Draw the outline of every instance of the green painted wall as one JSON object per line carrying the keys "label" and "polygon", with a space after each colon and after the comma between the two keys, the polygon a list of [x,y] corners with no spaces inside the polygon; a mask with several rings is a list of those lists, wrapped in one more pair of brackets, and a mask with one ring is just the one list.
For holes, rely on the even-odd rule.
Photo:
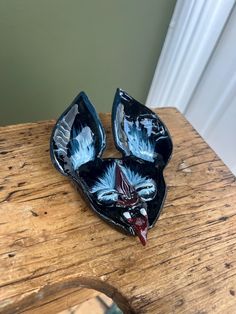
{"label": "green painted wall", "polygon": [[0,107],[0,125],[54,118],[59,115],[79,91],[84,90],[96,106],[97,110],[103,112],[110,111],[116,87],[120,87],[124,89],[140,101],[145,101],[174,7],[176,0],[47,0],[0,0],[0,94],[1,98]]}

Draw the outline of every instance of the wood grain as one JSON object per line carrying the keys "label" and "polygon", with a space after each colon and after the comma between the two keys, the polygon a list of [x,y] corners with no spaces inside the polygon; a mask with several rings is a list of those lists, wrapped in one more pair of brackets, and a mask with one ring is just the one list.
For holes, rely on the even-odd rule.
{"label": "wood grain", "polygon": [[[36,313],[48,297],[56,302],[57,296],[73,293],[81,287],[93,288],[103,292],[115,300],[125,313],[146,313],[150,314],[183,313],[201,314],[212,313],[236,314],[236,185],[235,178],[221,161],[183,117],[173,108],[157,110],[172,134],[174,145],[173,157],[165,171],[168,193],[164,209],[156,226],[149,231],[148,245],[144,248],[136,238],[123,235],[99,219],[85,203],[66,177],[59,174],[52,166],[49,155],[49,139],[54,121],[16,125],[0,128],[0,309],[0,313]],[[103,114],[101,117],[107,133],[108,141],[106,156],[120,156],[113,146],[109,114]]]}

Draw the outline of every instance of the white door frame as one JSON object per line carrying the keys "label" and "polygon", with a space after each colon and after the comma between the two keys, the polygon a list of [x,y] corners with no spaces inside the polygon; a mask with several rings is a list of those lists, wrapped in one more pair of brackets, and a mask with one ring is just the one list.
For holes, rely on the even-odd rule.
{"label": "white door frame", "polygon": [[201,78],[219,40],[235,4],[235,0],[177,0],[176,5],[159,61],[157,65],[156,69],[146,102],[147,107],[154,107],[173,106],[178,108],[181,112],[185,113]]}

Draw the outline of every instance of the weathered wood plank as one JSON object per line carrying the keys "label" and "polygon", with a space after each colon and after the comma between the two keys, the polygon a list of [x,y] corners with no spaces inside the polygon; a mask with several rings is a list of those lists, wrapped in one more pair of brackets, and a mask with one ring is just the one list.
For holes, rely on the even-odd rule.
{"label": "weathered wood plank", "polygon": [[[49,156],[49,138],[54,121],[17,125],[0,128],[0,284],[0,313],[19,313],[32,307],[32,314],[48,298],[52,300],[61,294],[72,293],[81,286],[97,289],[111,297],[127,312],[155,314],[160,313],[236,313],[236,185],[235,178],[226,167],[176,109],[170,108],[156,111],[166,123],[173,137],[174,151],[172,159],[165,171],[168,193],[164,209],[156,227],[149,231],[148,245],[144,249],[136,238],[126,236],[114,230],[95,215],[89,208],[68,180],[57,172],[51,164]],[[108,146],[105,156],[120,156],[113,146],[109,113],[100,115],[107,132]]]}

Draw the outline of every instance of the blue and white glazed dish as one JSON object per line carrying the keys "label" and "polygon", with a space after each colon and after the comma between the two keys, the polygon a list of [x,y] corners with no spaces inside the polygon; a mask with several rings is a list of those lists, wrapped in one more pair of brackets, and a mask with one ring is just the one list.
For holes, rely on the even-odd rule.
{"label": "blue and white glazed dish", "polygon": [[58,171],[71,179],[89,202],[92,208],[100,217],[120,230],[132,235],[137,235],[144,246],[147,241],[147,235],[148,229],[153,227],[159,216],[165,199],[166,191],[166,186],[163,175],[163,171],[171,156],[173,147],[171,138],[167,128],[157,115],[149,109],[134,99],[121,89],[117,89],[114,100],[112,112],[112,126],[115,145],[122,154],[122,158],[101,158],[106,145],[106,138],[104,129],[98,116],[92,104],[84,92],[79,94],[58,120],[52,132],[50,147],[51,160]]}

